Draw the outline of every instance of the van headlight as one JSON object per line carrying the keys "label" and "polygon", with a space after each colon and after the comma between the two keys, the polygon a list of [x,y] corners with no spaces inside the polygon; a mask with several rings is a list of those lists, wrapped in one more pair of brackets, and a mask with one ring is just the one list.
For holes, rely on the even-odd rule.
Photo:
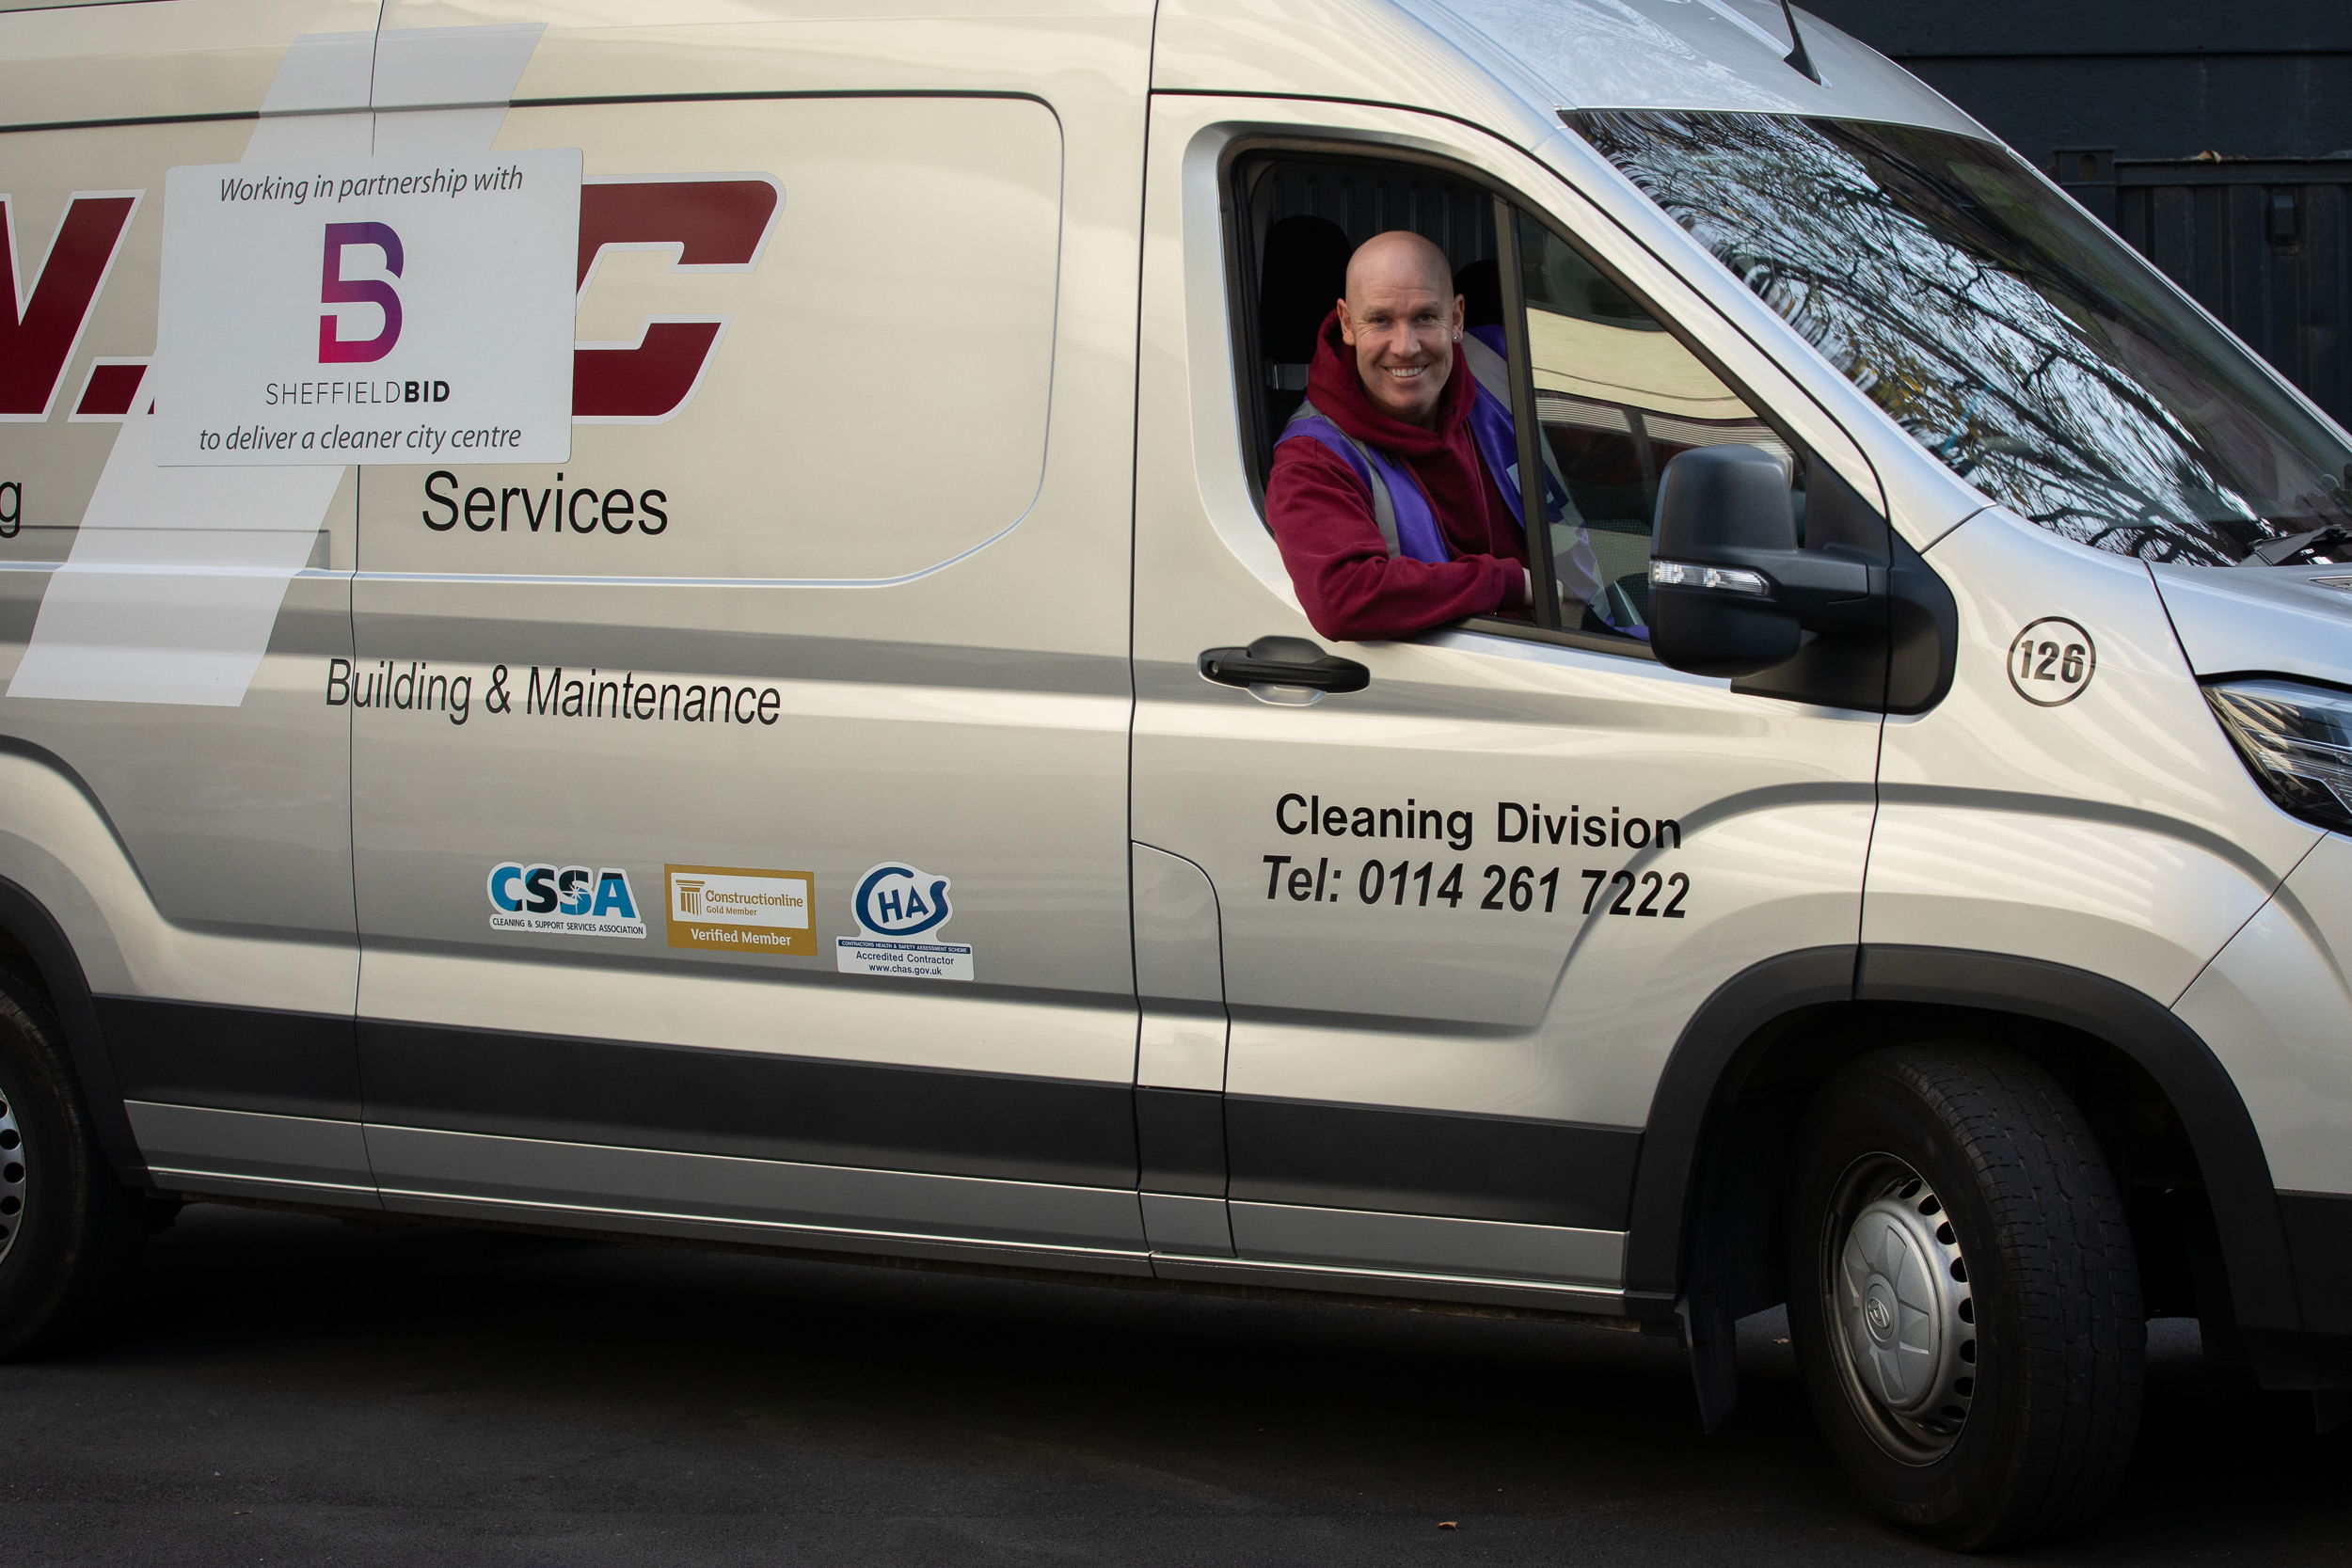
{"label": "van headlight", "polygon": [[2260,785],[2282,810],[2328,830],[2352,834],[2352,693],[2280,678],[2234,679],[2205,687],[2205,696]]}

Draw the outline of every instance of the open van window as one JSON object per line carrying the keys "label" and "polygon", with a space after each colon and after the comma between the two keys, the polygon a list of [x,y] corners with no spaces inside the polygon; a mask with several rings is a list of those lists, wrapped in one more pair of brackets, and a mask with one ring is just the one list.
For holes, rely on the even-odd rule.
{"label": "open van window", "polygon": [[1250,454],[1255,477],[1263,483],[1276,440],[1303,398],[1318,330],[1344,289],[1346,265],[1357,245],[1387,230],[1409,230],[1429,239],[1444,252],[1468,304],[1467,327],[1500,324],[1502,309],[1493,198],[1469,182],[1423,166],[1384,161],[1301,154],[1260,156],[1244,162],[1234,170],[1240,211],[1247,214],[1237,249],[1249,290],[1238,326],[1258,440]]}
{"label": "open van window", "polygon": [[1798,469],[1789,446],[1645,305],[1578,250],[1529,214],[1518,217],[1521,289],[1542,456],[1566,498],[1552,509],[1551,544],[1555,571],[1569,600],[1586,602],[1579,630],[1646,639],[1650,547],[1659,483],[1667,462],[1693,447],[1732,444],[1759,445],[1780,458],[1794,479]]}
{"label": "open van window", "polygon": [[[1250,458],[1262,484],[1285,427],[1304,397],[1318,332],[1344,286],[1347,261],[1358,245],[1387,229],[1411,229],[1444,250],[1465,307],[1465,363],[1497,385],[1502,402],[1533,408],[1545,476],[1549,537],[1530,541],[1530,567],[1558,585],[1560,602],[1488,626],[1534,626],[1637,650],[1646,643],[1651,524],[1663,468],[1678,453],[1703,445],[1755,444],[1773,453],[1790,472],[1801,517],[1803,466],[1786,440],[1645,303],[1564,236],[1472,182],[1415,163],[1302,153],[1262,155],[1236,167],[1237,269],[1250,286],[1237,328],[1248,427],[1259,436]],[[1532,389],[1516,370],[1522,354],[1533,366]]]}
{"label": "open van window", "polygon": [[[2277,563],[2296,553],[2296,537],[2352,523],[2352,447],[2280,386],[2241,345],[2186,304],[2138,256],[1996,145],[1942,130],[1753,113],[1606,111],[1563,117],[1937,457],[1995,499],[2069,538],[2119,553],[2193,564]],[[2331,533],[2305,541],[2301,559],[2352,560]]]}

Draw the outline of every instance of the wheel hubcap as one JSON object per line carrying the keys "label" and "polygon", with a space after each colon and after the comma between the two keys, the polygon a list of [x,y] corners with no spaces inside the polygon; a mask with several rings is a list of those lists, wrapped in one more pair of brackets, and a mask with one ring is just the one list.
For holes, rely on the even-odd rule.
{"label": "wheel hubcap", "polygon": [[1937,1195],[1915,1170],[1887,1155],[1859,1163],[1843,1184],[1830,1231],[1837,1249],[1826,1260],[1825,1303],[1847,1390],[1883,1447],[1908,1462],[1926,1463],[1948,1449],[1967,1418],[1975,1389],[1977,1346],[1973,1300],[1960,1242]]}
{"label": "wheel hubcap", "polygon": [[26,1193],[25,1152],[13,1101],[5,1085],[0,1085],[0,1261],[5,1259],[12,1248],[23,1221]]}

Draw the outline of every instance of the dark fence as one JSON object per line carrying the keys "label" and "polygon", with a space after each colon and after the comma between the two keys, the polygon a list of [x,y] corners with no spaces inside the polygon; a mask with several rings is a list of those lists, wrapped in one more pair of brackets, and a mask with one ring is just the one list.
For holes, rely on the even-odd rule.
{"label": "dark fence", "polygon": [[2059,182],[2343,424],[2352,422],[2352,156],[2305,160],[2119,160],[2100,150],[2068,150],[2057,154]]}

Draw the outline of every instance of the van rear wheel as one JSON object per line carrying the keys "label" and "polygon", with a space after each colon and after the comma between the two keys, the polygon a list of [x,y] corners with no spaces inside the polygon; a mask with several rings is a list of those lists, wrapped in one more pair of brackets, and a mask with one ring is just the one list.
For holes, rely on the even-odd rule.
{"label": "van rear wheel", "polygon": [[2047,1071],[2015,1053],[1971,1046],[1901,1046],[1853,1062],[1818,1098],[1798,1138],[1788,1231],[1789,1316],[1813,1414],[1855,1491],[1875,1513],[1918,1536],[1965,1551],[2010,1545],[2068,1528],[2106,1503],[2128,1465],[2140,1406],[2144,1337],[2136,1260],[2124,1212],[2103,1154],[2077,1107]]}
{"label": "van rear wheel", "polygon": [[142,1196],[118,1182],[99,1144],[63,1053],[61,1030],[43,1000],[18,976],[0,971],[0,1359],[12,1359],[64,1346],[95,1328],[131,1271],[148,1223]]}

